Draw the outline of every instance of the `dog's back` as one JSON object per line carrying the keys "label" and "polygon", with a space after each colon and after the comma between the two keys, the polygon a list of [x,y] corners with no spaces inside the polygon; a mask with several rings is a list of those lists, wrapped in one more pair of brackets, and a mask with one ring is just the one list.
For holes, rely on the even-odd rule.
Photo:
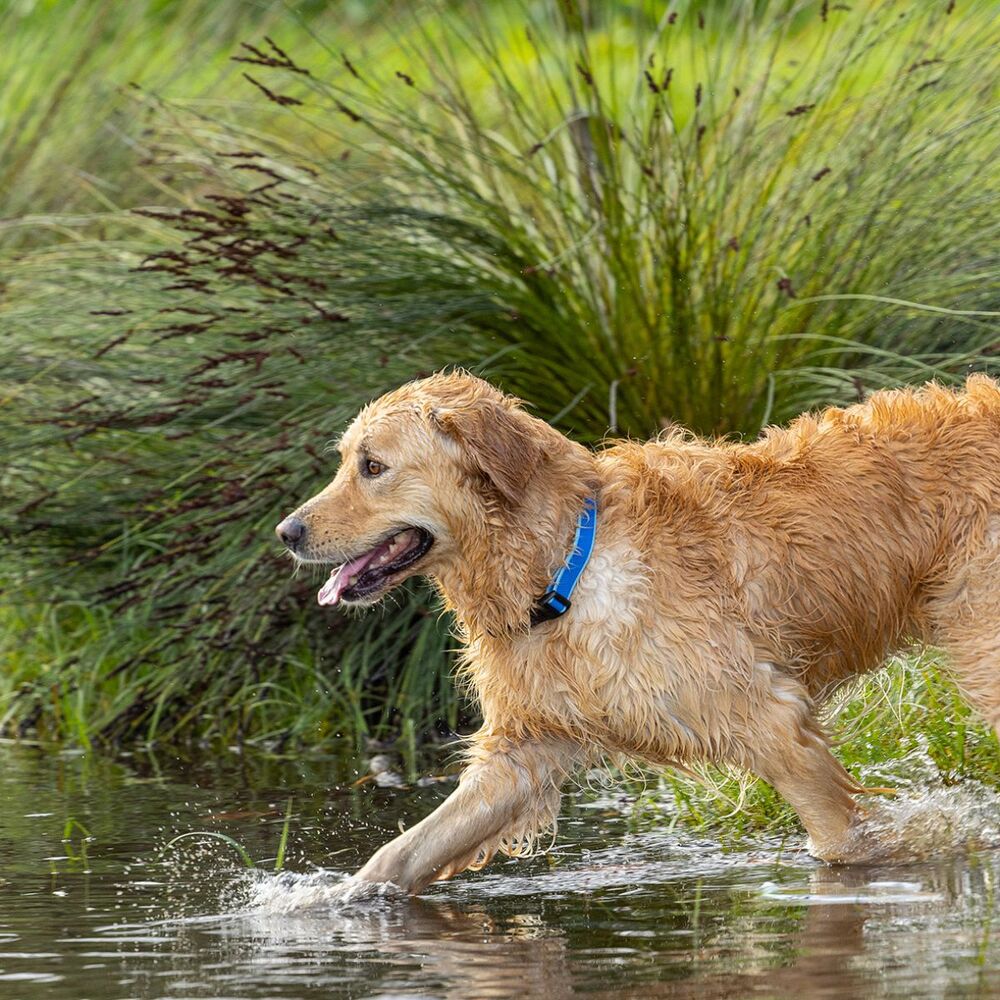
{"label": "dog's back", "polygon": [[815,421],[802,417],[787,432],[803,440],[803,461],[815,463],[823,480],[803,533],[812,545],[804,570],[821,584],[804,603],[822,618],[822,608],[840,605],[845,611],[830,634],[833,647],[823,663],[829,672],[818,670],[813,679],[822,683],[880,664],[885,654],[909,638],[937,641],[941,600],[954,590],[956,577],[987,541],[1000,510],[1000,385],[984,375],[975,375],[958,392],[933,384],[921,388],[878,392],[865,402],[842,410],[828,410]]}
{"label": "dog's back", "polygon": [[887,654],[911,638],[936,640],[940,601],[954,591],[957,575],[1000,526],[1000,385],[984,375],[974,375],[959,392],[936,385],[878,392],[861,404],[801,417],[787,428],[772,428],[750,445],[713,445],[677,435],[642,445],[630,444],[612,448],[606,458],[633,470],[629,487],[638,523],[658,525],[674,572],[690,573],[681,549],[698,552],[707,596],[727,582],[760,654],[797,671],[814,695],[881,662]]}

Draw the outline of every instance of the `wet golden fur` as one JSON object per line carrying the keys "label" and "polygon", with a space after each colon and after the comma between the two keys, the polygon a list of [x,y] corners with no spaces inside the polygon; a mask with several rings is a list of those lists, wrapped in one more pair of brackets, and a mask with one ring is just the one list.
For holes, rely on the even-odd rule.
{"label": "wet golden fur", "polygon": [[[770,782],[796,809],[820,858],[877,857],[879,846],[863,843],[856,784],[829,751],[814,709],[838,684],[879,666],[888,654],[918,640],[945,646],[967,699],[1000,733],[1000,389],[992,379],[974,375],[960,393],[937,386],[878,393],[862,404],[801,417],[786,429],[771,428],[754,444],[711,443],[676,432],[646,443],[618,442],[595,453],[572,442],[482,380],[452,372],[406,385],[365,407],[342,438],[343,464],[332,484],[296,512],[309,529],[303,559],[340,562],[404,525],[419,525],[437,540],[415,571],[430,576],[455,616],[463,646],[462,671],[481,705],[483,718],[458,790],[433,814],[377,853],[358,875],[361,881],[391,881],[410,891],[488,860],[497,850],[519,854],[555,822],[561,784],[572,771],[608,752],[654,763],[715,761],[746,768]],[[565,557],[581,505],[588,494],[598,497],[599,521],[594,553],[566,617],[529,629],[529,610]],[[373,480],[358,474],[364,456],[382,461],[388,471]]]}

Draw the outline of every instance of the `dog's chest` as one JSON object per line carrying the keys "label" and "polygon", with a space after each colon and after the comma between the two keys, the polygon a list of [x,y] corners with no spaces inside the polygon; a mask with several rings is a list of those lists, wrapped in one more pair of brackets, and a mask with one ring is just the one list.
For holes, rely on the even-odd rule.
{"label": "dog's chest", "polygon": [[[574,593],[571,610],[561,619],[539,626],[513,643],[470,647],[469,668],[481,696],[487,720],[505,728],[567,733],[610,750],[620,750],[662,758],[688,755],[704,716],[704,686],[693,682],[686,632],[667,619],[654,592],[652,577],[640,555],[626,542],[597,548]],[[711,640],[704,645],[708,655],[714,657]]]}
{"label": "dog's chest", "polygon": [[592,556],[574,592],[571,610],[565,624],[599,629],[613,636],[635,627],[649,591],[649,578],[648,571],[638,552],[624,539],[611,544],[599,547]]}

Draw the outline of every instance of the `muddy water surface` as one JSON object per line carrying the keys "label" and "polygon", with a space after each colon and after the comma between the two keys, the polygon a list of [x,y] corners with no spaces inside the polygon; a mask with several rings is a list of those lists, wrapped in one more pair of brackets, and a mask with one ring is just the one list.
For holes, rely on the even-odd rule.
{"label": "muddy water surface", "polygon": [[[330,904],[332,889],[401,823],[412,824],[448,792],[447,781],[382,788],[373,781],[354,786],[368,760],[352,756],[282,761],[224,752],[197,766],[171,757],[136,754],[114,760],[80,753],[0,745],[0,999],[116,1000],[120,998],[493,997],[1000,997],[1000,848],[934,856],[934,860],[894,867],[837,869],[815,864],[794,843],[760,842],[734,851],[670,826],[670,815],[636,825],[629,797],[600,789],[580,789],[568,795],[558,843],[548,858],[500,863],[431,890],[409,904],[389,901],[346,909]],[[1000,800],[985,791],[967,788],[932,792],[925,807],[910,803],[907,823],[924,807],[953,834],[965,824],[981,843],[1000,838]],[[167,849],[169,839],[185,831],[208,831],[234,838],[258,864],[253,873],[241,868],[237,850],[219,838],[188,838]],[[284,872],[273,873],[286,814],[290,814]]]}

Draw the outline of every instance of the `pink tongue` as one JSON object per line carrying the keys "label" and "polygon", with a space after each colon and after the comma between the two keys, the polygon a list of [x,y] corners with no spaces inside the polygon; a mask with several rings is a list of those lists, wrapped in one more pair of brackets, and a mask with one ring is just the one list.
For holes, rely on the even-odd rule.
{"label": "pink tongue", "polygon": [[317,594],[318,603],[323,606],[332,606],[338,602],[344,590],[348,588],[352,576],[362,571],[368,564],[385,550],[387,542],[335,569],[329,578]]}

